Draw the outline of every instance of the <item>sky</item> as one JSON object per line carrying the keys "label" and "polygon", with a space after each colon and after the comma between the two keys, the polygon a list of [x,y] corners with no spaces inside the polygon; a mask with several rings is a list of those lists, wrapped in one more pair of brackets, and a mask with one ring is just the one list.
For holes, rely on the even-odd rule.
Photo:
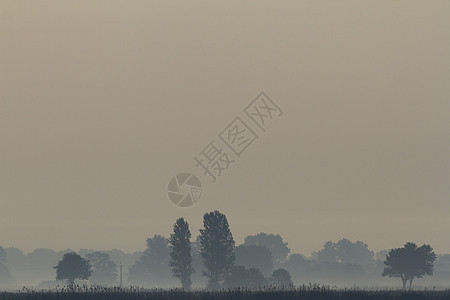
{"label": "sky", "polygon": [[[321,248],[326,241],[344,238],[364,241],[375,251],[400,247],[408,241],[431,244],[437,253],[450,253],[450,60],[450,1],[76,1],[40,1],[0,0],[0,245],[29,251],[42,247],[56,249],[118,249],[133,251],[145,249],[145,239],[156,234],[168,236],[176,219],[183,216],[189,223],[194,237],[198,235],[204,213],[217,210],[227,215],[236,244],[241,244],[246,236],[260,232],[278,233],[288,242],[292,252],[308,255]],[[182,172],[193,173],[202,183],[202,197],[190,208],[178,208],[167,199],[167,186],[172,176]],[[236,161],[213,183],[193,161],[212,140]],[[238,116],[259,136],[239,157],[234,156],[218,136]],[[281,116],[274,117],[263,133],[242,111],[262,90],[284,111]]]}

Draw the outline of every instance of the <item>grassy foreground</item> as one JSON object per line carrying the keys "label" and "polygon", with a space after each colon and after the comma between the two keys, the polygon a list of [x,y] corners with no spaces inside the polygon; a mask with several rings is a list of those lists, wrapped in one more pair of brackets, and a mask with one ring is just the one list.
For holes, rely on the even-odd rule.
{"label": "grassy foreground", "polygon": [[215,299],[219,300],[224,299],[283,299],[287,300],[294,299],[310,300],[335,299],[376,300],[381,299],[386,300],[403,299],[407,300],[426,299],[433,299],[446,300],[450,299],[450,290],[440,291],[428,290],[418,291],[383,290],[341,289],[331,288],[313,285],[314,286],[304,286],[299,288],[286,290],[278,290],[269,288],[253,291],[242,289],[215,291],[207,291],[201,290],[188,292],[178,289],[165,290],[155,289],[146,289],[135,287],[120,288],[116,287],[107,288],[92,286],[77,286],[72,290],[66,287],[49,290],[33,290],[25,288],[15,292],[4,292],[0,293],[0,299],[10,300],[29,299],[109,299],[113,300],[118,299],[155,299],[166,300],[189,299],[194,300]]}

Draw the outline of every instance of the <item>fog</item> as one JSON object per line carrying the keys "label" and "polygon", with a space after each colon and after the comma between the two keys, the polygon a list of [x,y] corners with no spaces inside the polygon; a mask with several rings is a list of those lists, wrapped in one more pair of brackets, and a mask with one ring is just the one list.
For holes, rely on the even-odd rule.
{"label": "fog", "polygon": [[[247,236],[244,243],[235,247],[236,265],[250,270],[255,269],[260,270],[264,280],[269,280],[274,270],[283,269],[289,272],[293,284],[297,287],[314,284],[347,288],[357,286],[363,288],[399,288],[399,279],[382,277],[387,250],[373,252],[368,245],[361,241],[351,241],[345,238],[325,243],[323,247],[309,254],[294,253],[289,247],[289,243],[277,234],[258,233],[260,234]],[[88,281],[77,281],[81,284],[88,283],[109,286],[120,285],[120,266],[122,266],[122,286],[139,286],[151,288],[173,288],[179,286],[178,281],[171,274],[169,263],[171,250],[167,239],[159,235],[155,235],[147,239],[147,248],[131,253],[127,253],[117,249],[107,250],[79,249],[75,253],[92,261],[92,253],[103,253],[115,264],[111,270],[101,270],[95,267],[93,274]],[[0,254],[4,251],[7,261],[0,264],[6,266],[0,268],[1,289],[12,289],[22,286],[28,286],[42,288],[52,288],[65,284],[55,279],[56,272],[55,268],[64,255],[75,251],[68,249],[59,251],[43,248],[26,253],[17,248],[0,249]],[[450,254],[439,254],[435,263],[433,276],[416,279],[414,289],[424,288],[441,289],[447,288],[450,277]],[[192,264],[195,271],[192,277],[192,288],[203,289],[208,282],[202,272],[206,270],[202,259],[200,241],[197,237],[192,243]],[[238,277],[241,287],[245,279]]]}
{"label": "fog", "polygon": [[[450,55],[450,1],[284,1],[188,1],[0,1],[0,245],[6,250],[6,284],[33,285],[56,279],[54,267],[71,248],[82,257],[94,251],[107,252],[118,268],[122,262],[125,275],[147,249],[146,241],[158,235],[168,239],[179,216],[188,220],[194,243],[206,212],[218,210],[227,216],[239,265],[245,264],[245,238],[262,232],[278,234],[289,244],[289,256],[259,268],[268,279],[277,267],[288,270],[295,284],[309,281],[343,285],[399,285],[394,279],[380,277],[384,266],[374,256],[381,251],[399,248],[410,242],[432,246],[437,255],[435,276],[417,280],[419,285],[448,283],[448,263],[442,255],[450,252],[449,228],[450,194]],[[314,256],[328,240],[336,243],[344,238],[366,243],[374,254],[370,266],[344,267],[341,261],[320,262]],[[229,166],[212,176],[196,161],[212,141],[230,161]],[[177,286],[164,260],[157,281],[148,270],[145,285]],[[175,175],[188,173],[202,186],[173,192],[170,183]],[[241,149],[232,149],[226,139],[239,124],[251,136],[237,140]],[[205,286],[205,280],[200,271],[193,274],[193,286]],[[193,251],[193,263],[202,268],[202,260]],[[288,266],[290,254],[296,259],[299,267]],[[261,109],[263,101],[273,109]],[[255,107],[265,114],[255,114]]]}

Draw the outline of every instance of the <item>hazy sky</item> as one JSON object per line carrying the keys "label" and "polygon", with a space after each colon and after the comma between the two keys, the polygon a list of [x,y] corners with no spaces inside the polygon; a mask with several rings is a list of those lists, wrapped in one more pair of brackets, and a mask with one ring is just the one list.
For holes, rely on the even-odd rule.
{"label": "hazy sky", "polygon": [[[247,235],[262,231],[282,234],[294,252],[308,254],[322,247],[324,241],[345,238],[366,241],[371,249],[377,250],[402,246],[405,242],[430,243],[438,253],[450,252],[450,1],[105,1],[10,1],[0,0],[0,244],[5,247],[14,246],[27,251],[40,247],[140,250],[145,249],[145,239],[156,234],[168,235],[176,218],[183,216],[190,222],[194,237],[198,234],[203,213],[217,209],[226,214],[237,244]],[[214,185],[195,166],[193,158],[231,122],[260,91],[264,91],[285,111]],[[169,202],[165,193],[170,178],[183,170],[198,175],[205,188],[200,202],[188,209],[180,209]]]}

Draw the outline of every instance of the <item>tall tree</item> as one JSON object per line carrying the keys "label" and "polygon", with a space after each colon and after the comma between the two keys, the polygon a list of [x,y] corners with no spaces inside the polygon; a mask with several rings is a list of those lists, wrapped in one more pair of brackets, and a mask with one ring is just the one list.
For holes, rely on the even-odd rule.
{"label": "tall tree", "polygon": [[190,241],[191,235],[189,228],[189,224],[182,217],[176,220],[174,225],[173,234],[170,235],[169,242],[171,249],[169,266],[171,267],[172,275],[180,281],[184,289],[190,290],[192,283],[191,276],[194,271],[192,266],[191,243]]}
{"label": "tall tree", "polygon": [[200,230],[201,253],[206,271],[205,269],[202,274],[208,278],[207,287],[209,289],[218,289],[221,283],[230,272],[235,262],[235,255],[233,251],[235,244],[227,219],[225,215],[216,210],[216,211],[204,214],[203,222],[204,228]]}
{"label": "tall tree", "polygon": [[58,262],[57,266],[53,267],[56,269],[56,280],[67,280],[68,284],[72,286],[76,278],[77,279],[81,279],[86,280],[91,276],[92,272],[91,266],[87,260],[83,258],[79,255],[74,252],[65,253],[61,261]]}
{"label": "tall tree", "polygon": [[389,251],[386,257],[386,261],[384,263],[386,266],[382,274],[383,277],[387,276],[392,277],[401,278],[404,290],[406,287],[408,280],[409,282],[409,289],[411,289],[412,283],[414,278],[420,278],[426,275],[433,275],[433,264],[436,259],[436,255],[430,245],[424,245],[418,248],[416,244],[410,242],[405,244],[403,248],[397,248]]}
{"label": "tall tree", "polygon": [[117,283],[117,266],[107,253],[97,252],[92,252],[85,256],[93,268],[93,272],[90,278],[90,282],[96,284],[105,284],[112,285]]}
{"label": "tall tree", "polygon": [[245,238],[244,244],[245,246],[254,245],[264,246],[269,249],[273,257],[273,260],[276,266],[281,265],[286,259],[286,258],[290,252],[287,242],[284,242],[282,237],[278,234],[268,234],[262,232],[256,235],[250,235]]}

